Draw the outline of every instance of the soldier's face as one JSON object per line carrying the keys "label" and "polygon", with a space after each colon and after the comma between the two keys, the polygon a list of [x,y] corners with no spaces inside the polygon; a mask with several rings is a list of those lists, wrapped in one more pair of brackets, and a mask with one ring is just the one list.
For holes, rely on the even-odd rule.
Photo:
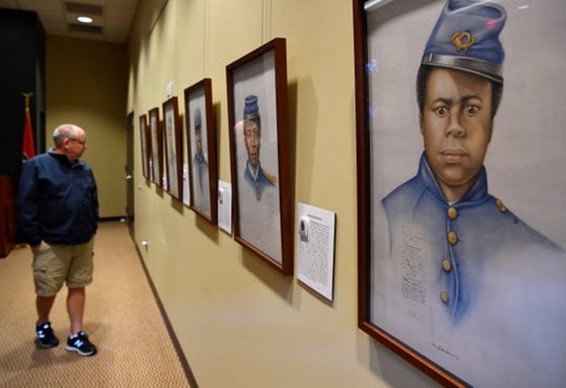
{"label": "soldier's face", "polygon": [[476,177],[482,166],[491,137],[493,122],[491,115],[491,82],[481,77],[455,70],[441,69],[436,69],[431,72],[427,82],[427,91],[423,111],[420,120],[421,130],[424,140],[425,155],[441,188],[448,200],[455,200],[464,195],[474,182]]}
{"label": "soldier's face", "polygon": [[260,153],[261,131],[258,125],[255,121],[245,120],[244,123],[244,131],[245,143],[248,155],[248,159],[251,166],[255,169],[259,163],[260,157]]}
{"label": "soldier's face", "polygon": [[195,131],[195,135],[196,153],[198,154],[202,154],[202,134],[201,130],[197,130],[199,131]]}

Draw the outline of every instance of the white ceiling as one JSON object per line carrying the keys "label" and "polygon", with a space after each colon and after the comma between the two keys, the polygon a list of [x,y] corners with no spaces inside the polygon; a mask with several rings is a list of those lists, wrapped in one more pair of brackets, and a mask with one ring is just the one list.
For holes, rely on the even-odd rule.
{"label": "white ceiling", "polygon": [[[126,43],[131,23],[139,0],[0,0],[0,8],[9,8],[36,12],[43,26],[46,33],[50,34],[120,43]],[[93,19],[92,23],[87,25],[79,23],[76,18],[81,15],[89,16]],[[82,13],[83,8],[87,11]]]}

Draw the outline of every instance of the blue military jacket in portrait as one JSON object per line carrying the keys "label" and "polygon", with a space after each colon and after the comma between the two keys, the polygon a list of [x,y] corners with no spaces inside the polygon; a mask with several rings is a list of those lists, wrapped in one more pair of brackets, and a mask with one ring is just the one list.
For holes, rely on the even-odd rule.
{"label": "blue military jacket in portrait", "polygon": [[202,153],[197,153],[193,159],[193,163],[194,169],[196,173],[196,177],[199,184],[199,192],[202,193],[205,186],[208,187],[208,163]]}
{"label": "blue military jacket in portrait", "polygon": [[262,193],[265,188],[274,186],[274,178],[266,176],[266,175],[260,163],[257,176],[253,175],[249,167],[249,161],[246,162],[245,177],[246,181],[248,182],[253,189],[257,200],[261,200]]}
{"label": "blue military jacket in portrait", "polygon": [[[382,200],[390,237],[384,241],[373,260],[372,320],[391,334],[403,340],[420,352],[454,373],[471,373],[461,377],[475,386],[527,386],[531,383],[547,382],[553,384],[566,378],[565,369],[557,366],[566,361],[566,337],[563,333],[566,322],[566,259],[561,248],[518,218],[501,201],[488,193],[486,171],[483,167],[469,192],[454,204],[447,202],[423,153],[417,175],[394,190]],[[534,374],[528,371],[536,367],[540,369]]]}

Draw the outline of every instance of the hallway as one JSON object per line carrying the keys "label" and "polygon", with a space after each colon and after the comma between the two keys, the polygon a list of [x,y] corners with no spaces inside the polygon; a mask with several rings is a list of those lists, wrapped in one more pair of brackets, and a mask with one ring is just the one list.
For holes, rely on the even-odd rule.
{"label": "hallway", "polygon": [[125,223],[113,222],[100,222],[95,242],[95,259],[94,281],[87,289],[87,294],[84,329],[98,349],[98,354],[92,357],[82,357],[64,350],[64,343],[68,334],[69,324],[65,307],[66,289],[61,290],[57,297],[51,316],[51,321],[61,344],[54,349],[37,349],[34,343],[35,299],[31,269],[31,251],[27,247],[14,249],[8,257],[0,260],[0,310],[2,333],[0,337],[0,387],[153,387],[157,386],[178,387],[188,387],[188,367],[184,368],[178,356],[160,311]]}

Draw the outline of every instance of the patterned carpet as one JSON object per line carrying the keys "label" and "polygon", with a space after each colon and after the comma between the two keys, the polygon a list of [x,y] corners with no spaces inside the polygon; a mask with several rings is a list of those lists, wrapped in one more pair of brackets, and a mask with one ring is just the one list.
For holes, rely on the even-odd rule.
{"label": "patterned carpet", "polygon": [[0,387],[189,387],[190,372],[178,356],[131,239],[126,224],[117,222],[101,222],[95,241],[95,262],[94,283],[87,288],[87,293],[84,329],[99,351],[96,356],[84,357],[65,351],[64,344],[70,328],[65,306],[66,292],[65,288],[58,294],[51,316],[53,327],[61,343],[58,347],[50,349],[37,349],[34,343],[35,300],[31,270],[31,251],[27,248],[18,248],[12,251],[8,257],[0,260],[0,317],[1,321],[0,352]]}

